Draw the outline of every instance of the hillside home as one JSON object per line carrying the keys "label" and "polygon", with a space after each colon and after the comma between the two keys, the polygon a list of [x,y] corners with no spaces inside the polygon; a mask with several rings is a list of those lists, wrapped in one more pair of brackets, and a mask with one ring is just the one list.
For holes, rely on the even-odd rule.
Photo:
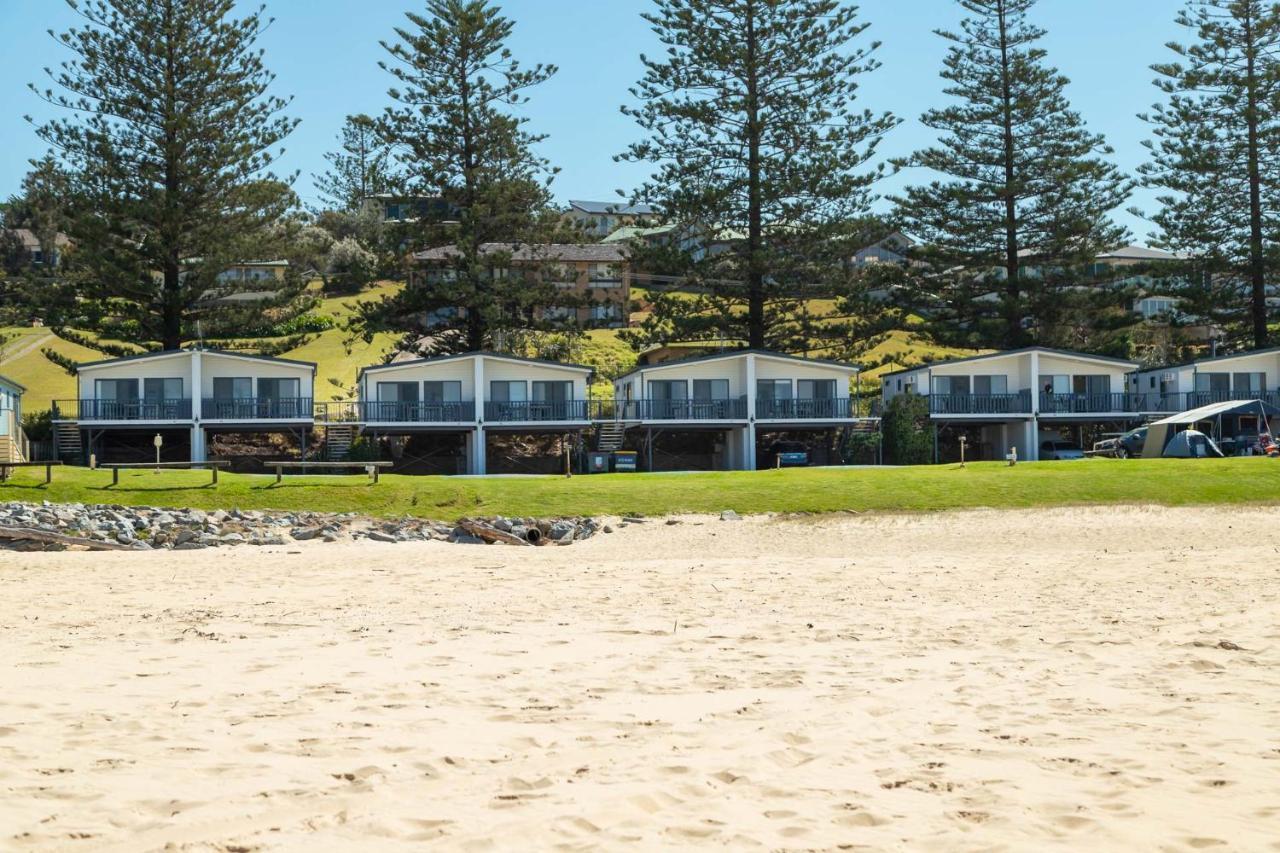
{"label": "hillside home", "polygon": [[[482,254],[504,258],[505,266],[492,270],[495,277],[521,276],[539,277],[572,297],[564,306],[549,305],[540,309],[547,318],[570,320],[583,327],[622,327],[628,324],[631,293],[631,274],[627,247],[622,244],[523,244],[489,243],[482,246]],[[410,287],[427,287],[448,279],[454,272],[448,262],[459,254],[455,247],[447,246],[420,252],[414,256],[418,266],[410,275]]]}
{"label": "hillside home", "polygon": [[61,232],[54,234],[50,245],[44,245],[33,230],[25,228],[18,228],[9,230],[0,229],[0,237],[13,241],[14,246],[19,247],[20,257],[16,259],[18,265],[38,270],[51,270],[60,267],[63,253],[72,246],[70,238]]}
{"label": "hillside home", "polygon": [[850,365],[754,350],[739,349],[705,356],[642,366],[615,381],[611,418],[640,436],[648,470],[697,467],[728,470],[751,470],[768,463],[769,450],[778,441],[830,440],[836,432],[859,423],[857,407],[849,391],[859,369]]}
{"label": "hillside home", "polygon": [[632,204],[620,201],[609,202],[570,200],[568,209],[565,213],[565,218],[581,230],[586,236],[602,239],[624,226],[649,225],[657,219],[657,211],[653,206],[646,204]]}
{"label": "hillside home", "polygon": [[490,439],[497,435],[550,436],[579,435],[589,428],[588,391],[592,369],[584,366],[529,359],[489,352],[470,353],[404,361],[362,369],[358,382],[358,420],[362,434],[372,439],[430,436],[447,439],[440,446],[454,458],[451,473],[488,474]]}
{"label": "hillside home", "polygon": [[[939,443],[963,434],[968,438],[969,458],[1001,458],[1017,448],[1020,459],[1038,460],[1044,436],[1063,435],[1074,429],[1078,438],[1084,428],[1123,427],[1139,419],[1142,413],[1127,392],[1130,374],[1138,366],[1131,361],[1037,347],[942,362],[883,375],[882,395],[886,404],[902,394],[917,394],[927,398],[929,414]],[[937,457],[949,456],[940,446]]]}
{"label": "hillside home", "polygon": [[26,388],[8,377],[0,376],[0,462],[18,462],[29,461],[30,454],[28,442],[22,428],[22,398]]}
{"label": "hillside home", "polygon": [[82,364],[77,367],[78,399],[54,401],[53,412],[58,454],[81,462],[94,454],[99,461],[148,461],[153,437],[159,433],[163,442],[162,456],[177,461],[206,461],[211,437],[221,434],[282,433],[295,437],[304,453],[314,421],[313,400],[316,367],[313,363],[219,351],[191,349],[137,355]]}

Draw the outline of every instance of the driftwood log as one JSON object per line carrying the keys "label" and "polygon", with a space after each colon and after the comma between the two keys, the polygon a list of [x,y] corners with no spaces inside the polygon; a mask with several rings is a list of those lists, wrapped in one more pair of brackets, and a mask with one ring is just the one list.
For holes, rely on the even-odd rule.
{"label": "driftwood log", "polygon": [[69,536],[34,529],[11,527],[0,527],[0,539],[16,541],[31,541],[49,544],[56,544],[85,547],[91,550],[106,551],[129,551],[133,549],[128,546],[113,542],[107,542],[85,538]]}
{"label": "driftwood log", "polygon": [[531,543],[522,538],[478,521],[463,519],[457,525],[470,534],[487,542],[519,546],[529,546]]}

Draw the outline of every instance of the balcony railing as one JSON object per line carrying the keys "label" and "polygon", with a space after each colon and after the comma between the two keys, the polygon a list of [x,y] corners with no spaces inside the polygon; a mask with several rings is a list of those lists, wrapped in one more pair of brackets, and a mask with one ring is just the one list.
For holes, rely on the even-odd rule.
{"label": "balcony railing", "polygon": [[756,418],[764,420],[790,420],[788,421],[847,419],[855,417],[855,401],[848,398],[756,400]]}
{"label": "balcony railing", "polygon": [[187,399],[141,400],[125,400],[79,399],[75,400],[54,400],[52,406],[52,416],[54,420],[67,420],[100,422],[117,421],[171,421],[190,420],[192,416],[192,401]]}
{"label": "balcony railing", "polygon": [[1134,402],[1130,394],[1120,393],[1067,393],[1059,394],[1042,393],[1040,397],[1040,413],[1050,415],[1075,414],[1089,414],[1119,412],[1129,413],[1134,411]]}
{"label": "balcony railing", "polygon": [[1201,391],[1191,392],[1186,395],[1188,405],[1186,406],[1187,410],[1218,403],[1242,400],[1260,400],[1272,406],[1280,406],[1280,392],[1272,392],[1256,390],[1248,391],[1239,390],[1235,391]]}
{"label": "balcony railing", "polygon": [[201,408],[202,420],[311,420],[314,416],[312,398],[237,398],[231,399],[203,398]]}
{"label": "balcony railing", "polygon": [[436,402],[388,402],[376,401],[356,404],[358,408],[358,419],[366,423],[446,423],[475,422],[476,404],[472,401]]}
{"label": "balcony railing", "polygon": [[1031,396],[1027,392],[1011,394],[962,394],[934,395],[929,396],[930,413],[936,415],[986,415],[1031,414]]}
{"label": "balcony railing", "polygon": [[554,402],[520,401],[497,402],[491,401],[484,404],[485,421],[500,423],[525,422],[587,422],[588,403],[584,399]]}

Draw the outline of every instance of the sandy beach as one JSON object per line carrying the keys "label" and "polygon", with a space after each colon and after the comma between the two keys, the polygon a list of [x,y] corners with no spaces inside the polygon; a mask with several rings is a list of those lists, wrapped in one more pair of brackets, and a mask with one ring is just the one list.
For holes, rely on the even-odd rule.
{"label": "sandy beach", "polygon": [[583,850],[719,848],[775,850],[1280,850],[1280,540],[1272,511],[1108,509],[897,517],[652,521],[566,548],[524,549],[426,544],[299,545],[183,553],[0,553],[0,849],[113,851],[406,850]]}

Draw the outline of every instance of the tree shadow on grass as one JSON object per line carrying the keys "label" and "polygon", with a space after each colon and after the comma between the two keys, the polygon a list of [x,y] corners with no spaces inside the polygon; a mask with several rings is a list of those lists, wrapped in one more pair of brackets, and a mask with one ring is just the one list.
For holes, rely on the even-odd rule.
{"label": "tree shadow on grass", "polygon": [[[335,483],[331,482],[313,483],[295,481],[277,483],[273,482],[261,485],[250,486],[249,491],[264,491],[268,492],[292,489],[315,489],[319,488],[332,489],[349,489],[372,488],[376,486],[373,482],[353,483]],[[383,484],[375,484],[380,486]]]}

